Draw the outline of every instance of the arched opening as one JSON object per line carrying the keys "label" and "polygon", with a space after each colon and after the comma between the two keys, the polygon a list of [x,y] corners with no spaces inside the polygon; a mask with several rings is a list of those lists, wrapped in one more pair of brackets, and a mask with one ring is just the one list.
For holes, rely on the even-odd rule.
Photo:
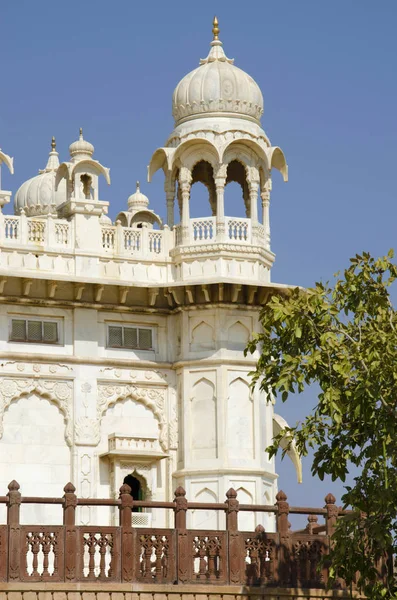
{"label": "arched opening", "polygon": [[[123,483],[128,485],[131,489],[131,495],[134,500],[144,500],[144,493],[141,482],[135,477],[131,473],[124,478]],[[142,512],[142,508],[140,507],[133,506],[132,512]]]}
{"label": "arched opening", "polygon": [[81,190],[83,197],[87,199],[91,199],[93,197],[92,194],[92,178],[90,175],[86,174],[82,174],[80,177],[81,186]]}
{"label": "arched opening", "polygon": [[[212,165],[206,161],[202,160],[195,164],[192,173],[192,179],[190,199],[190,218],[197,218],[216,215],[216,192]],[[200,182],[203,185],[197,186],[193,185]],[[209,209],[207,203],[207,202],[209,202]]]}
{"label": "arched opening", "polygon": [[[232,160],[228,165],[227,170],[225,197],[225,214],[238,217],[249,218],[250,216],[249,194],[249,190],[246,178],[246,173],[244,165],[240,162],[236,160]],[[243,204],[241,201],[243,198]]]}

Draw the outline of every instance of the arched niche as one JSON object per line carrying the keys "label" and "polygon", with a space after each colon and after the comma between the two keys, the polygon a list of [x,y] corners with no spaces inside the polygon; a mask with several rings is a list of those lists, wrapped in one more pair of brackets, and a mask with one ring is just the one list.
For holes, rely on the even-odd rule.
{"label": "arched niche", "polygon": [[191,340],[191,350],[196,351],[211,349],[214,349],[214,332],[213,327],[206,322],[202,321],[194,327],[192,331]]}
{"label": "arched niche", "polygon": [[218,150],[212,143],[204,139],[196,139],[187,140],[178,146],[173,157],[173,166],[180,165],[185,167],[192,171],[196,163],[202,160],[206,161],[211,164],[214,169],[220,162],[220,158]]}
{"label": "arched niche", "polygon": [[[238,516],[238,527],[239,531],[254,531],[256,526],[255,519],[255,514],[252,512],[243,511],[239,511]],[[251,493],[244,487],[240,486],[237,490],[237,497],[240,504],[253,504],[253,497]]]}
{"label": "arched niche", "polygon": [[229,383],[228,393],[227,416],[228,454],[231,459],[249,460],[254,458],[254,438],[253,415],[253,401],[249,385],[242,377],[238,377]]}
{"label": "arched niche", "polygon": [[[65,437],[65,419],[58,406],[48,398],[33,392],[21,396],[12,401],[5,409],[3,417],[3,433],[0,443],[0,494],[5,495],[10,481],[16,479],[20,485],[22,494],[26,496],[40,496],[59,497],[63,494],[64,485],[71,479],[71,452]],[[62,507],[49,505],[32,504],[21,506],[21,523],[62,524]]]}
{"label": "arched niche", "polygon": [[191,400],[191,421],[192,433],[191,438],[192,456],[194,460],[211,459],[217,458],[218,451],[217,446],[217,412],[215,392],[215,388],[212,382],[205,378],[200,378],[194,385],[192,389]]}
{"label": "arched niche", "polygon": [[247,345],[250,335],[248,328],[239,321],[238,320],[228,328],[228,348],[232,350],[244,350]]}
{"label": "arched niche", "polygon": [[159,424],[158,420],[151,409],[147,406],[130,396],[120,399],[108,406],[101,420],[101,448],[108,450],[108,436],[113,433],[125,435],[126,437],[155,438],[159,438]]}
{"label": "arched niche", "polygon": [[[192,529],[207,529],[214,530],[218,529],[218,518],[217,511],[209,509],[204,510],[196,510],[192,511]],[[218,498],[214,491],[206,487],[198,492],[195,496],[195,502],[206,503],[214,503],[218,502]]]}

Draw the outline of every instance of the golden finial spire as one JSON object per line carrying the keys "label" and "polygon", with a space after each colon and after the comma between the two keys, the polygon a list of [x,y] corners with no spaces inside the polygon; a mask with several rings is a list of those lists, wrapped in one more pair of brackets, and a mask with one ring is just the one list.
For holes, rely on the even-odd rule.
{"label": "golden finial spire", "polygon": [[213,41],[218,41],[219,39],[219,31],[218,20],[216,16],[214,16],[213,22],[213,26],[212,31],[214,38],[213,36]]}
{"label": "golden finial spire", "polygon": [[51,150],[54,152],[56,149],[56,140],[54,136],[52,136],[51,146]]}

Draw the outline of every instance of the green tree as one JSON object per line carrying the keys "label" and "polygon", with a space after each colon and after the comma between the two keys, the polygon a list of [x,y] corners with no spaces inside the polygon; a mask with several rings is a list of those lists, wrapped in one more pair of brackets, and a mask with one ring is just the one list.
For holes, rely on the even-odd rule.
{"label": "green tree", "polygon": [[339,519],[334,538],[335,543],[331,558],[331,578],[343,578],[349,586],[359,571],[358,588],[370,598],[397,598],[397,586],[392,573],[380,582],[377,572],[379,563],[397,550],[397,417],[397,315],[390,298],[389,288],[397,277],[397,266],[392,262],[393,254],[391,250],[386,257],[374,259],[366,252],[353,258],[342,276],[337,273],[334,285],[318,283],[311,289],[296,288],[287,293],[273,296],[261,312],[262,333],[255,336],[245,352],[261,352],[256,369],[252,374],[253,384],[280,397],[284,403],[292,394],[301,393],[314,382],[319,386],[318,402],[313,412],[295,426],[281,432],[268,449],[270,456],[276,454],[283,436],[293,436],[302,455],[307,455],[309,447],[314,450],[312,473],[322,479],[327,474],[344,482],[352,464],[359,468],[353,485],[346,487],[341,501],[355,512]]}

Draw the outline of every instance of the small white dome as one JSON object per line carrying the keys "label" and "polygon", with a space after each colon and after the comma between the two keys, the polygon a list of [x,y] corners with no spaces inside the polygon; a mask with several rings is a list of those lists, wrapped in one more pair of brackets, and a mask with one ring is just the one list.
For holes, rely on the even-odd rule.
{"label": "small white dome", "polygon": [[23,208],[28,216],[43,215],[50,213],[55,213],[57,207],[66,200],[66,193],[64,188],[60,187],[56,193],[55,188],[55,180],[56,172],[59,166],[58,154],[56,151],[55,139],[53,138],[46,168],[39,171],[39,174],[23,183],[16,193],[14,199],[14,213],[18,215]]}
{"label": "small white dome", "polygon": [[149,201],[148,197],[141,193],[140,188],[140,184],[137,180],[136,187],[136,192],[129,197],[127,203],[128,201],[128,208],[129,212],[137,212],[145,209],[149,206]]}
{"label": "small white dome", "polygon": [[185,76],[176,87],[173,96],[173,114],[176,125],[190,118],[217,116],[221,114],[254,120],[259,123],[263,110],[264,105],[261,90],[253,78],[233,64],[233,60],[227,58],[223,50],[222,45],[218,38],[219,31],[217,22],[214,21],[214,39],[211,44],[211,49],[207,58],[200,61],[200,66]]}
{"label": "small white dome", "polygon": [[99,220],[102,225],[112,225],[112,219],[105,214],[103,212]]}
{"label": "small white dome", "polygon": [[85,158],[91,159],[93,155],[94,151],[94,146],[83,138],[83,131],[80,127],[79,139],[71,144],[69,147],[69,152],[72,159],[76,160],[81,160]]}

